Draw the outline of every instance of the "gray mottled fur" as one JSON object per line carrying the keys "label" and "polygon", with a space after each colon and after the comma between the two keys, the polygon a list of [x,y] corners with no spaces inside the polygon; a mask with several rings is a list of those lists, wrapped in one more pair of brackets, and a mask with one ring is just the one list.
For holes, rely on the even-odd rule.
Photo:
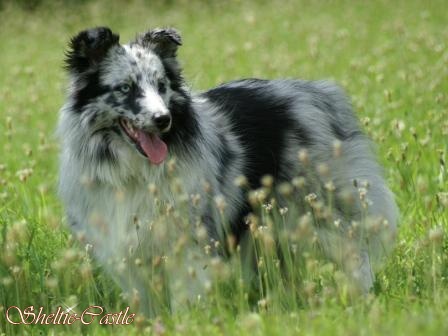
{"label": "gray mottled fur", "polygon": [[[109,104],[108,97],[115,94],[116,101],[121,99],[119,94],[114,92],[107,93],[91,101],[81,113],[73,113],[74,99],[72,93],[76,87],[84,85],[85,78],[72,73],[68,98],[61,110],[58,131],[61,143],[59,194],[66,208],[68,220],[73,231],[92,245],[95,254],[131,297],[133,292],[139,294],[140,306],[149,314],[154,314],[159,310],[153,301],[156,291],[151,289],[151,273],[132,262],[137,250],[143,250],[142,256],[164,253],[167,244],[151,233],[151,224],[159,215],[150,201],[149,184],[157,185],[159,199],[176,204],[176,193],[167,177],[167,165],[152,166],[119,134],[109,134],[110,147],[116,159],[113,163],[96,158],[98,148],[104,140],[100,130],[111,126],[119,116],[126,116],[142,127],[152,128],[150,116],[156,113],[168,113],[168,100],[180,98],[170,88],[165,95],[159,95],[154,88],[156,80],[166,77],[159,56],[137,44],[112,47],[99,66],[101,70],[100,82],[111,87],[122,82],[124,77],[139,80],[146,93],[142,111],[137,115]],[[379,260],[389,251],[395,234],[398,212],[392,194],[386,185],[380,168],[374,158],[369,141],[360,133],[358,124],[344,93],[335,85],[326,81],[275,80],[271,82],[272,95],[287,97],[293,102],[290,113],[309,133],[312,142],[306,148],[310,164],[306,168],[297,158],[298,152],[305,148],[293,137],[286,143],[282,161],[288,169],[281,174],[293,177],[296,171],[307,171],[308,180],[316,182],[316,190],[321,190],[324,180],[314,169],[322,163],[328,166],[329,176],[337,190],[348,189],[356,198],[353,180],[369,182],[368,196],[369,204],[367,217],[379,220],[384,228],[377,234],[372,234],[366,242],[353,246],[357,260],[355,268],[346,263],[343,256],[338,257],[338,250],[347,243],[343,237],[326,230],[318,229],[321,241],[329,256],[348,270],[363,291],[369,291],[374,281],[370,259]],[[192,110],[197,119],[201,135],[190,152],[178,157],[176,163],[187,195],[202,195],[202,201],[209,196],[204,194],[203,182],[210,185],[213,197],[224,196],[227,205],[224,217],[233,218],[244,197],[243,191],[232,183],[240,175],[247,160],[246,150],[233,130],[221,106],[208,100],[207,95],[192,93]],[[218,179],[221,162],[216,150],[223,138],[236,156],[225,176],[229,183],[219,184]],[[190,261],[177,266],[178,274],[170,277],[180,279],[194,267],[198,275],[198,282],[208,280],[201,263],[191,266],[191,255],[202,253],[198,251],[184,253]],[[209,235],[219,240],[221,229],[219,212],[202,202],[198,208],[210,212]],[[341,141],[341,154],[337,160],[332,157],[336,138],[331,123],[354,135]],[[350,211],[350,219],[359,221],[363,212],[360,202],[356,201]],[[200,285],[188,283],[189,295],[197,295]],[[179,299],[173,289],[174,300]],[[250,85],[244,82],[233,85]],[[178,282],[172,286],[183,287]]]}

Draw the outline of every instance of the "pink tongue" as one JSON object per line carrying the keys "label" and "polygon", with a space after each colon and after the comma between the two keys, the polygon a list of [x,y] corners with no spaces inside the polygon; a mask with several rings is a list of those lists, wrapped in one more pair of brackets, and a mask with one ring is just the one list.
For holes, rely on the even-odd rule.
{"label": "pink tongue", "polygon": [[152,163],[157,165],[161,163],[165,160],[168,151],[167,146],[157,135],[149,134],[137,129],[137,136],[139,144],[143,150],[150,161]]}

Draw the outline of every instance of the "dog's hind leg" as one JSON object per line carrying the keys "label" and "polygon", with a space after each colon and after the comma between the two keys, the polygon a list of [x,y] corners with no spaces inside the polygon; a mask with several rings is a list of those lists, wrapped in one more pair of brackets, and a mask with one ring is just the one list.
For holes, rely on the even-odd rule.
{"label": "dog's hind leg", "polygon": [[322,250],[327,257],[338,265],[345,273],[348,278],[350,289],[349,287],[350,292],[355,293],[368,294],[373,288],[375,279],[368,251],[357,241],[346,236],[346,234],[323,228],[318,228],[317,232]]}
{"label": "dog's hind leg", "polygon": [[366,295],[373,287],[374,281],[375,280],[372,268],[370,262],[370,258],[368,252],[362,249],[359,253],[359,258],[352,271],[351,275],[360,291]]}

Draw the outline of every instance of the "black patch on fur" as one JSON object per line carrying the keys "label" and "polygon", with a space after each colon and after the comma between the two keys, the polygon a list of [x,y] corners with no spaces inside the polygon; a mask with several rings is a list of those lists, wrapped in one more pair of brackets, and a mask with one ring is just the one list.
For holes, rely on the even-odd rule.
{"label": "black patch on fur", "polygon": [[119,36],[106,27],[99,27],[82,31],[72,38],[69,44],[69,48],[66,53],[65,68],[78,76],[78,82],[74,84],[76,87],[73,94],[74,103],[72,108],[76,112],[82,112],[84,106],[90,103],[91,100],[107,92],[110,88],[102,86],[100,83],[99,65],[107,54],[110,49],[114,46],[119,46]]}
{"label": "black patch on fur", "polygon": [[99,73],[100,72],[96,71],[87,75],[86,75],[82,81],[86,83],[83,87],[75,89],[73,96],[74,101],[73,110],[76,112],[81,113],[84,107],[88,104],[95,98],[102,95],[110,90],[110,88],[100,84]]}
{"label": "black patch on fur", "polygon": [[[280,174],[282,169],[281,162],[288,135],[294,134],[299,143],[305,146],[311,142],[310,136],[304,127],[300,125],[293,118],[290,111],[293,97],[281,96],[275,93],[275,88],[271,86],[269,81],[252,79],[228,83],[206,92],[205,96],[221,108],[221,113],[226,113],[231,123],[232,131],[238,136],[245,151],[246,165],[242,171],[248,180],[251,190],[260,187],[261,176],[272,175],[277,181],[283,179]],[[244,218],[250,211],[250,206],[246,203],[241,206],[241,210],[238,219],[234,220],[232,224],[232,233],[238,240],[247,228],[244,222]],[[220,163],[225,167],[228,163],[224,161]]]}
{"label": "black patch on fur", "polygon": [[260,184],[260,178],[264,175],[268,174],[276,178],[280,173],[281,156],[285,147],[287,134],[294,134],[301,144],[306,145],[310,143],[310,139],[305,129],[294,120],[290,113],[291,101],[286,97],[275,96],[267,81],[259,80],[247,80],[252,86],[243,85],[235,86],[226,84],[206,92],[205,96],[222,108],[221,112],[226,113],[230,121],[233,132],[237,135],[246,151],[247,164],[244,172],[249,181],[251,188],[257,188]]}
{"label": "black patch on fur", "polygon": [[124,100],[122,105],[125,109],[130,111],[135,115],[141,112],[141,106],[138,102],[138,98],[139,99],[143,97],[143,90],[137,84],[133,83],[131,86],[131,89]]}
{"label": "black patch on fur", "polygon": [[158,86],[158,90],[159,94],[165,94],[166,92],[166,85],[164,81],[159,81],[157,85]]}
{"label": "black patch on fur", "polygon": [[111,135],[107,132],[103,134],[102,139],[97,148],[97,153],[96,157],[98,161],[111,163],[115,163],[117,160],[117,158],[110,146],[111,141],[110,136]]}
{"label": "black patch on fur", "polygon": [[89,119],[89,123],[90,125],[94,125],[96,122],[98,118],[98,113],[94,113],[92,117]]}
{"label": "black patch on fur", "polygon": [[116,134],[121,136],[121,132],[119,126],[114,126],[110,128],[112,132]]}
{"label": "black patch on fur", "polygon": [[119,103],[114,95],[114,94],[111,93],[105,100],[105,103],[110,106],[115,107],[113,108],[120,106],[120,103]]}
{"label": "black patch on fur", "polygon": [[173,91],[177,91],[182,90],[183,84],[184,84],[184,80],[181,72],[176,62],[174,65],[172,61],[173,60],[169,61],[162,59],[162,63],[164,67],[165,71],[165,73],[170,82],[170,87]]}
{"label": "black patch on fur", "polygon": [[173,150],[176,154],[178,156],[185,159],[191,159],[190,155],[191,151],[194,151],[197,140],[201,135],[197,118],[193,110],[191,103],[191,98],[185,91],[181,90],[176,93],[179,97],[170,100],[168,107],[172,118],[172,125],[170,131],[162,135],[162,139],[168,144],[169,148]]}

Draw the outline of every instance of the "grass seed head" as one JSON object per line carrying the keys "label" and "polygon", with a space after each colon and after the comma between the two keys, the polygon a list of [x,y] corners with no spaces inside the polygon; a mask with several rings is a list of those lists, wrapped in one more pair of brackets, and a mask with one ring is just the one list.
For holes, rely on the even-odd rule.
{"label": "grass seed head", "polygon": [[215,197],[215,203],[218,210],[222,213],[223,213],[226,208],[227,204],[226,203],[225,197],[223,195],[219,195]]}
{"label": "grass seed head", "polygon": [[267,253],[269,253],[273,252],[275,247],[276,243],[275,239],[273,237],[271,232],[266,230],[262,232],[261,236],[263,244],[264,250]]}
{"label": "grass seed head", "polygon": [[328,177],[329,175],[329,170],[330,172],[328,165],[325,163],[319,163],[317,166],[317,171],[321,177]]}
{"label": "grass seed head", "polygon": [[301,240],[309,238],[313,233],[313,231],[312,218],[310,214],[306,214],[301,217],[300,217],[295,234],[293,237],[294,238],[298,240]]}
{"label": "grass seed head", "polygon": [[262,186],[269,189],[272,188],[274,181],[273,176],[269,175],[265,175],[261,178],[261,182]]}
{"label": "grass seed head", "polygon": [[342,153],[342,142],[339,140],[335,140],[333,143],[333,157],[336,158],[340,158]]}
{"label": "grass seed head", "polygon": [[79,270],[81,275],[81,278],[85,281],[87,281],[91,279],[92,277],[92,268],[90,264],[88,263],[84,263],[80,266]]}
{"label": "grass seed head", "polygon": [[268,298],[264,298],[260,300],[259,300],[257,304],[258,304],[259,309],[265,311],[267,310],[269,305],[269,301]]}
{"label": "grass seed head", "polygon": [[248,187],[249,185],[248,181],[246,177],[242,175],[241,175],[234,179],[234,185],[240,188]]}
{"label": "grass seed head", "polygon": [[23,270],[22,267],[21,267],[17,265],[14,265],[9,268],[9,269],[14,278],[18,278],[22,271]]}
{"label": "grass seed head", "polygon": [[203,181],[203,191],[207,194],[211,192],[212,190],[211,184],[209,182],[205,181],[204,183]]}
{"label": "grass seed head", "polygon": [[305,196],[305,200],[311,207],[316,202],[318,198],[316,194],[315,193],[311,193]]}
{"label": "grass seed head", "polygon": [[207,245],[204,246],[204,252],[206,255],[210,255],[212,247],[211,246],[207,244]]}
{"label": "grass seed head", "polygon": [[3,278],[2,278],[0,283],[6,288],[10,286],[14,283],[14,279],[12,277],[8,276],[7,276]]}
{"label": "grass seed head", "polygon": [[207,239],[208,237],[207,229],[206,229],[204,225],[199,225],[196,229],[196,236],[199,241],[203,241]]}
{"label": "grass seed head", "polygon": [[168,162],[167,164],[168,174],[172,175],[175,172],[176,168],[176,162],[175,158],[171,158]]}
{"label": "grass seed head", "polygon": [[7,230],[6,237],[6,241],[8,245],[16,244],[19,245],[24,242],[28,240],[28,234],[27,225],[26,221],[22,220],[14,223],[8,231]]}
{"label": "grass seed head", "polygon": [[131,304],[132,308],[137,310],[139,308],[141,300],[140,294],[138,290],[134,288],[132,291]]}
{"label": "grass seed head", "polygon": [[443,242],[444,232],[442,228],[443,227],[438,227],[431,229],[429,232],[429,239],[432,243],[437,244],[437,245],[442,243]]}
{"label": "grass seed head", "polygon": [[304,166],[308,166],[310,162],[309,155],[308,156],[308,151],[305,149],[300,149],[298,153],[298,159],[300,163]]}
{"label": "grass seed head", "polygon": [[281,216],[285,216],[287,214],[288,210],[288,209],[287,207],[283,207],[279,209],[279,212]]}
{"label": "grass seed head", "polygon": [[79,259],[79,255],[78,251],[73,248],[69,248],[68,250],[67,248],[63,254],[63,260],[65,265],[70,264],[74,262]]}
{"label": "grass seed head", "polygon": [[293,178],[292,183],[293,186],[300,190],[304,188],[306,184],[306,180],[305,177],[299,176],[301,177],[297,177]]}
{"label": "grass seed head", "polygon": [[190,278],[195,279],[196,279],[197,275],[196,270],[191,266],[189,266],[187,270],[187,272]]}
{"label": "grass seed head", "polygon": [[287,182],[284,182],[279,185],[278,190],[280,194],[281,195],[285,197],[291,197],[293,193],[293,188],[291,184]]}
{"label": "grass seed head", "polygon": [[324,186],[327,191],[329,192],[333,192],[337,189],[336,188],[334,184],[333,181],[330,181],[326,182]]}
{"label": "grass seed head", "polygon": [[231,235],[228,235],[227,238],[227,246],[230,253],[234,253],[235,251],[237,241],[236,240],[235,236]]}
{"label": "grass seed head", "polygon": [[151,183],[148,186],[148,191],[149,191],[151,195],[157,195],[158,193],[158,189],[156,185],[157,184]]}
{"label": "grass seed head", "polygon": [[45,284],[47,288],[51,290],[55,290],[58,286],[58,279],[54,277],[50,277],[46,279]]}
{"label": "grass seed head", "polygon": [[201,195],[199,194],[194,194],[190,196],[191,198],[191,202],[193,206],[193,207],[197,207],[199,204],[201,199]]}
{"label": "grass seed head", "polygon": [[359,187],[361,188],[358,188],[359,197],[361,201],[365,201],[366,200],[367,190],[367,189],[363,187]]}
{"label": "grass seed head", "polygon": [[33,169],[31,168],[24,168],[26,169],[19,170],[16,172],[16,176],[18,177],[21,182],[26,182],[33,173]]}
{"label": "grass seed head", "polygon": [[249,228],[252,233],[256,232],[259,225],[259,219],[255,214],[251,213],[247,216],[246,220],[246,224],[250,225],[249,226]]}
{"label": "grass seed head", "polygon": [[314,296],[316,291],[316,285],[314,282],[310,281],[306,281],[304,284],[304,292],[306,296],[308,299]]}
{"label": "grass seed head", "polygon": [[443,208],[447,208],[448,210],[448,192],[441,192],[437,193],[437,199],[439,203]]}
{"label": "grass seed head", "polygon": [[261,316],[257,313],[252,312],[247,315],[243,318],[241,322],[245,329],[250,331],[252,332],[262,327],[263,323]]}
{"label": "grass seed head", "polygon": [[262,206],[264,210],[268,213],[270,213],[271,212],[273,208],[272,204],[268,202],[268,203],[263,204]]}
{"label": "grass seed head", "polygon": [[263,204],[266,200],[268,195],[265,189],[264,188],[260,188],[255,190],[250,191],[248,195],[248,199],[250,203],[253,207],[257,207],[261,204]]}

